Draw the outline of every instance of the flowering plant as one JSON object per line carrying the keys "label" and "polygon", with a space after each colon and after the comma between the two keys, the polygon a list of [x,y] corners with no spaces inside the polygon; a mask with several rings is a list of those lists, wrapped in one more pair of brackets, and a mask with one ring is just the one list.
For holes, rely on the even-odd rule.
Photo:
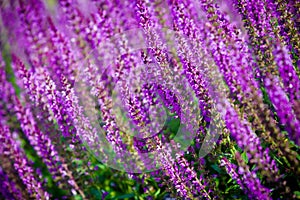
{"label": "flowering plant", "polygon": [[299,154],[300,136],[300,77],[299,64],[300,38],[299,22],[300,2],[275,0],[225,0],[216,2],[211,0],[124,0],[120,1],[94,0],[81,1],[71,0],[3,0],[0,5],[0,50],[0,198],[7,199],[225,199],[300,199],[300,158]]}

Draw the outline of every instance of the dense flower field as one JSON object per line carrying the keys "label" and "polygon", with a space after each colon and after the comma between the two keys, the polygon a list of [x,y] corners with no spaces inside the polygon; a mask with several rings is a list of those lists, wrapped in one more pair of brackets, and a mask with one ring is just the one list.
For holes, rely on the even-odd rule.
{"label": "dense flower field", "polygon": [[0,182],[0,199],[215,199],[300,199],[300,68],[299,54],[300,50],[300,1],[265,0],[77,0],[0,0],[0,7]]}

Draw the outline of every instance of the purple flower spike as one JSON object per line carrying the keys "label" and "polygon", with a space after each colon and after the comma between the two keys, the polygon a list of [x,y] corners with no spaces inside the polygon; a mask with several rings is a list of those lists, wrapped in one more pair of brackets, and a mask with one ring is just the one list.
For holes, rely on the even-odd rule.
{"label": "purple flower spike", "polygon": [[5,123],[3,118],[1,118],[0,135],[0,140],[3,145],[4,143],[4,146],[0,149],[1,151],[0,153],[9,156],[14,162],[14,166],[27,189],[32,198],[39,199],[49,199],[49,194],[42,188],[41,183],[37,180],[35,179],[34,175],[34,171],[30,165],[25,154],[21,148],[18,140],[16,140],[16,134],[11,134],[10,130],[9,129],[4,123]]}
{"label": "purple flower spike", "polygon": [[18,188],[16,188],[16,186],[14,182],[10,180],[1,167],[0,165],[0,184],[1,184],[0,188],[0,192],[3,196],[4,198],[9,199],[14,199],[18,200],[19,199],[23,199],[24,197],[23,198],[22,194]]}

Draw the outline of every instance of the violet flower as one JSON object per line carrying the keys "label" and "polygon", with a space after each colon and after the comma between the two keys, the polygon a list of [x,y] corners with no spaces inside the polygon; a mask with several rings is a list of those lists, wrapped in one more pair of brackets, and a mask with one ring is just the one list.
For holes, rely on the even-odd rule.
{"label": "violet flower", "polygon": [[0,165],[0,183],[1,185],[0,192],[3,196],[4,198],[9,199],[20,199],[25,198],[22,195],[22,194],[18,188],[16,188],[16,186],[14,182],[10,180],[1,167]]}
{"label": "violet flower", "polygon": [[0,137],[1,143],[5,144],[4,145],[1,150],[2,151],[1,153],[8,156],[13,160],[14,160],[14,166],[18,172],[19,176],[25,185],[31,197],[38,199],[49,199],[49,194],[43,189],[41,184],[34,176],[34,171],[30,165],[25,154],[21,148],[19,142],[15,140],[16,135],[15,134],[11,134],[8,127],[4,124],[4,119],[2,118],[1,117]]}

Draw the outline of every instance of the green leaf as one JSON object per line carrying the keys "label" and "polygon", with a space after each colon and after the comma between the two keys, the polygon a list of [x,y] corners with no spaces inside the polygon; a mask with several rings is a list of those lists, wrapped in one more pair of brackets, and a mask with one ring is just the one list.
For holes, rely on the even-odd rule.
{"label": "green leaf", "polygon": [[169,123],[170,128],[171,132],[176,133],[177,132],[180,125],[180,119],[178,118],[174,119],[171,119]]}
{"label": "green leaf", "polygon": [[234,190],[239,188],[239,186],[237,185],[233,185],[231,186],[227,188],[226,187],[225,193],[227,193],[231,190]]}
{"label": "green leaf", "polygon": [[221,174],[221,170],[217,164],[214,164],[210,166],[212,167],[212,168],[220,174]]}
{"label": "green leaf", "polygon": [[297,154],[297,159],[300,160],[300,154]]}
{"label": "green leaf", "polygon": [[247,165],[248,162],[248,158],[246,152],[243,152],[241,155],[242,158]]}
{"label": "green leaf", "polygon": [[160,187],[155,193],[154,196],[155,198],[159,195],[161,190],[160,191]]}
{"label": "green leaf", "polygon": [[231,178],[227,181],[227,185],[228,184],[234,180]]}
{"label": "green leaf", "polygon": [[130,198],[134,197],[134,194],[132,193],[128,194],[126,194],[119,196],[118,196],[112,199],[123,199]]}
{"label": "green leaf", "polygon": [[300,191],[294,191],[294,195],[295,194],[297,199],[300,199]]}
{"label": "green leaf", "polygon": [[78,200],[82,200],[82,197],[79,195],[77,195],[73,197],[75,198],[73,199]]}

